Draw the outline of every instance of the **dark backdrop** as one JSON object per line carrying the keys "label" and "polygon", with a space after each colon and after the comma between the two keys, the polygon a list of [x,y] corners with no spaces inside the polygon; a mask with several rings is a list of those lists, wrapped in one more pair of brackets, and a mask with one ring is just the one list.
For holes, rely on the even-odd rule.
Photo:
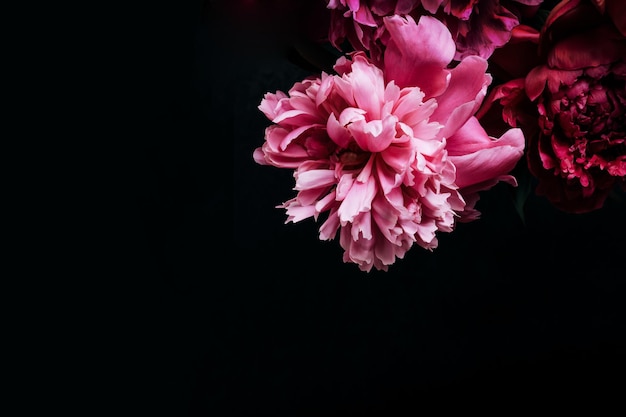
{"label": "dark backdrop", "polygon": [[583,216],[557,212],[545,200],[531,194],[524,206],[524,222],[514,207],[512,188],[502,184],[483,194],[478,204],[483,218],[439,237],[441,246],[431,253],[416,246],[386,272],[361,273],[355,265],[343,263],[338,241],[320,242],[314,221],[285,224],[285,212],[274,207],[293,195],[291,171],[254,164],[251,152],[262,143],[267,120],[257,107],[265,91],[284,90],[311,73],[293,60],[287,30],[261,23],[244,28],[229,10],[212,1],[170,5],[158,10],[140,49],[147,72],[142,79],[148,83],[141,106],[148,118],[138,132],[139,146],[132,154],[132,203],[128,209],[128,245],[136,262],[132,320],[128,319],[128,384],[132,395],[140,399],[140,411],[151,407],[172,416],[284,416],[385,415],[404,408],[418,412],[429,403],[444,406],[471,400],[484,405],[504,396],[514,408],[532,399],[567,393],[569,401],[588,397],[590,392],[601,392],[605,401],[618,398],[625,386],[626,275],[624,271],[626,216],[624,199],[609,201],[604,209]]}

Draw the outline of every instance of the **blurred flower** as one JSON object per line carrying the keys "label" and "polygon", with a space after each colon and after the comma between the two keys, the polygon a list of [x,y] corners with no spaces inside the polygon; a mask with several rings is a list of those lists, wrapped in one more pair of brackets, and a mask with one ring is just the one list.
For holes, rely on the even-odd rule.
{"label": "blurred flower", "polygon": [[382,21],[385,16],[396,15],[410,15],[417,20],[422,15],[431,15],[442,21],[449,29],[456,45],[454,59],[458,61],[469,55],[477,55],[487,59],[497,48],[503,45],[509,40],[511,30],[519,24],[522,17],[532,14],[544,0],[328,0],[328,8],[332,10],[329,39],[336,48],[341,49],[343,43],[346,39],[355,50],[367,51],[376,63],[383,57],[383,51],[388,39],[388,34]]}
{"label": "blurred flower", "polygon": [[488,135],[474,116],[481,103],[492,80],[486,72],[487,60],[477,56],[464,57],[454,68],[449,68],[457,49],[449,31],[439,20],[429,16],[422,16],[417,24],[412,17],[396,15],[382,19],[388,38],[384,52],[384,66],[378,67],[362,50],[338,59],[334,67],[336,75],[322,73],[320,77],[310,77],[296,84],[286,92],[266,93],[258,108],[273,122],[266,130],[264,144],[253,152],[256,163],[294,170],[296,197],[277,207],[286,209],[289,221],[296,222],[313,217],[316,221],[323,212],[327,216],[320,228],[320,240],[331,240],[339,233],[340,246],[344,249],[343,261],[357,264],[362,271],[385,270],[415,244],[430,250],[438,247],[436,232],[452,232],[457,221],[473,221],[481,215],[475,208],[479,192],[491,188],[501,180],[516,186],[516,180],[509,173],[523,155],[524,139],[521,129],[509,129],[498,139]]}
{"label": "blurred flower", "polygon": [[[626,38],[624,34],[626,15],[626,2],[590,0],[564,0],[555,6],[538,36],[533,38],[538,54],[529,61],[539,63],[523,77],[511,80],[496,88],[486,101],[486,108],[497,100],[504,107],[503,116],[510,126],[522,126],[528,139],[527,156],[529,170],[539,181],[536,190],[537,194],[546,196],[554,206],[566,212],[583,213],[601,208],[610,192],[619,186],[626,190]],[[482,108],[480,115],[487,112]]]}

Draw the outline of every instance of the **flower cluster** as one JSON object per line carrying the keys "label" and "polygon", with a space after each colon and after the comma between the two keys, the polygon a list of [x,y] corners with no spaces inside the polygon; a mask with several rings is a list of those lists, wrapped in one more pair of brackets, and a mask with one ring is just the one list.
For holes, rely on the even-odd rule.
{"label": "flower cluster", "polygon": [[625,110],[626,104],[626,14],[622,0],[564,0],[558,3],[540,0],[319,0],[328,16],[327,43],[342,54],[330,67],[297,83],[287,91],[266,92],[258,107],[269,120],[263,144],[253,151],[256,163],[294,170],[296,196],[278,206],[286,210],[287,221],[296,222],[310,218],[320,222],[319,238],[326,241],[339,237],[344,262],[356,263],[362,271],[386,270],[415,244],[430,251],[438,246],[437,234],[454,230],[456,223],[473,221],[481,217],[476,205],[480,195],[502,181],[517,187],[513,169],[526,157],[529,170],[538,180],[537,192],[547,196],[558,208],[580,213],[601,207],[609,192],[619,184],[624,188],[626,173]]}

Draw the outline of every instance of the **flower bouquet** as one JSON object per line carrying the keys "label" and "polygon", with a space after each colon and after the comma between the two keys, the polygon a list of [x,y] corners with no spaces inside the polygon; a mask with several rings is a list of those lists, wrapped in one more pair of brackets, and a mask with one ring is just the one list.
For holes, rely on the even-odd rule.
{"label": "flower bouquet", "polygon": [[601,210],[608,198],[623,198],[626,183],[626,3],[620,0],[403,0],[311,0],[294,5],[275,0],[269,4],[298,29],[297,60],[315,72],[284,91],[266,92],[257,108],[269,119],[263,142],[252,152],[255,163],[293,171],[295,196],[276,207],[286,210],[287,223],[311,219],[319,223],[320,240],[339,239],[344,262],[356,264],[361,271],[386,270],[416,245],[431,251],[438,247],[438,235],[453,232],[458,223],[477,221],[482,214],[476,205],[482,195],[500,183],[520,191],[516,194],[517,204],[522,205],[529,189],[546,198],[556,210],[578,214]]}

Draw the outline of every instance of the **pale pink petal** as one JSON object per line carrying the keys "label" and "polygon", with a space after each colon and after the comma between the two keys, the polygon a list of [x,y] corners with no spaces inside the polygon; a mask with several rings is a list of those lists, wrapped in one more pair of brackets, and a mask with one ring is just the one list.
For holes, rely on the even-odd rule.
{"label": "pale pink petal", "polygon": [[338,214],[341,222],[351,222],[359,213],[371,210],[371,203],[376,192],[376,187],[375,182],[370,179],[370,180],[364,183],[358,181],[354,181],[340,207],[339,206]]}
{"label": "pale pink petal", "polygon": [[467,58],[460,62],[458,66],[451,71],[451,76],[448,88],[437,99],[438,106],[433,113],[432,118],[445,126],[439,134],[440,137],[448,137],[463,125],[477,111],[485,96],[487,88],[491,82],[491,76],[485,72],[487,68],[487,61],[477,56],[473,56]]}
{"label": "pale pink petal", "polygon": [[311,170],[303,172],[297,172],[296,179],[295,190],[305,190],[311,188],[315,188],[329,186],[334,184],[336,180],[334,171],[330,170]]}
{"label": "pale pink petal", "polygon": [[[349,227],[343,227],[340,231],[340,244],[345,251],[343,257],[344,262],[349,262],[356,263],[361,271],[369,272],[374,266],[374,247],[375,243],[374,239],[367,240],[365,239],[361,239],[354,241],[351,237]],[[378,266],[378,269],[387,270],[387,268]]]}
{"label": "pale pink petal", "polygon": [[361,121],[365,120],[367,114],[366,110],[358,108],[352,107],[346,107],[341,113],[339,117],[339,122],[342,126],[346,126],[354,122]]}
{"label": "pale pink petal", "polygon": [[313,206],[303,206],[299,204],[295,198],[288,201],[281,205],[277,206],[277,208],[282,208],[286,209],[287,217],[285,223],[291,222],[296,223],[303,220],[308,218],[313,217],[317,214]]}
{"label": "pale pink petal", "polygon": [[371,217],[369,213],[360,213],[355,216],[351,222],[351,233],[353,241],[357,241],[361,239],[372,240],[373,236],[372,231]]}
{"label": "pale pink petal", "polygon": [[355,58],[352,68],[352,72],[350,76],[350,83],[355,102],[355,107],[365,110],[370,118],[380,118],[381,103],[384,103],[385,85],[382,70],[368,62],[364,56],[358,54]]}
{"label": "pale pink petal", "polygon": [[322,125],[316,124],[314,125],[305,125],[294,129],[285,135],[281,142],[279,146],[281,150],[285,150],[289,145],[292,141],[299,137],[306,132],[312,129],[322,127]]}
{"label": "pale pink petal", "polygon": [[277,109],[280,101],[288,97],[283,91],[277,91],[275,94],[271,93],[266,93],[259,106],[258,107],[265,115],[269,120],[273,120],[277,115]]}
{"label": "pale pink petal", "polygon": [[414,143],[407,141],[404,143],[396,143],[396,146],[390,147],[380,154],[385,164],[383,166],[389,167],[392,172],[397,173],[403,172],[409,169],[415,157],[414,148]]}
{"label": "pale pink petal", "polygon": [[327,126],[327,131],[330,138],[339,146],[346,149],[351,140],[351,135],[348,129],[345,128],[343,124],[338,121],[333,113],[331,113],[328,119]]}
{"label": "pale pink petal", "polygon": [[[303,146],[295,144],[285,149],[281,149],[280,145],[289,131],[276,125],[273,125],[266,128],[266,141],[263,146],[255,151],[255,160],[261,164],[269,163],[284,168],[296,168],[305,161],[311,157]],[[256,151],[261,151],[265,154],[261,161],[261,155]]]}
{"label": "pale pink petal", "polygon": [[361,120],[351,123],[348,128],[361,149],[371,152],[380,152],[386,149],[391,143],[395,137],[396,133],[395,127],[397,120],[396,116],[390,115],[381,120],[374,120],[367,122]]}
{"label": "pale pink petal", "polygon": [[329,209],[329,214],[326,220],[320,227],[319,232],[319,236],[320,240],[331,240],[335,238],[340,228],[340,224],[339,217],[336,212],[337,212],[337,207],[334,206]]}

